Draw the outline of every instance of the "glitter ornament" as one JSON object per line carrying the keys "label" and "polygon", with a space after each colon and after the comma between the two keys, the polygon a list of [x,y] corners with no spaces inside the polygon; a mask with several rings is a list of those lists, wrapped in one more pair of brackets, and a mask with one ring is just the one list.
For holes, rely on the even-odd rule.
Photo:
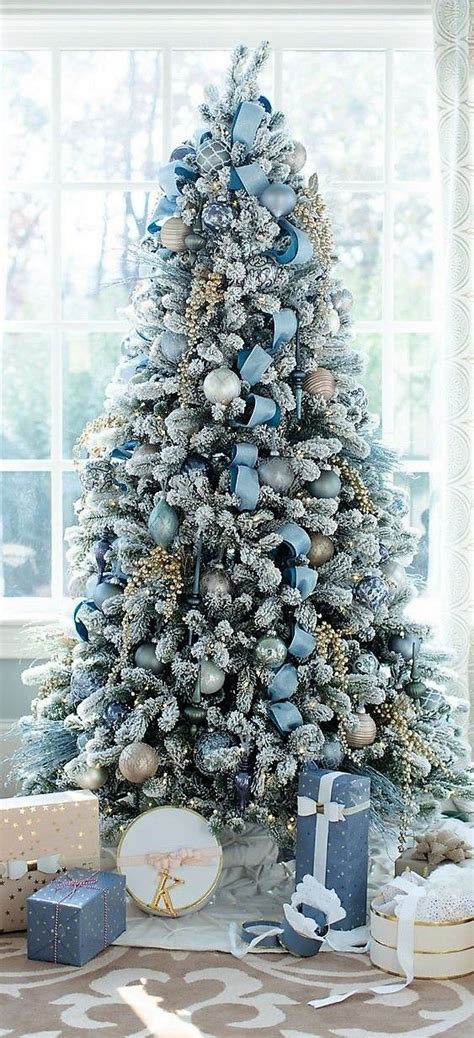
{"label": "glitter ornament", "polygon": [[277,219],[287,216],[294,208],[296,204],[297,198],[295,191],[289,185],[281,183],[270,183],[263,191],[259,197],[260,203]]}
{"label": "glitter ornament", "polygon": [[108,776],[107,769],[100,766],[92,765],[86,766],[82,772],[78,773],[74,773],[74,768],[76,760],[68,762],[63,768],[66,774],[77,787],[86,790],[94,791],[100,788],[106,783]]}
{"label": "glitter ornament", "polygon": [[294,141],[292,150],[289,154],[285,155],[285,160],[288,164],[292,173],[296,173],[300,171],[306,163],[307,157],[307,153],[303,144],[298,141]]}
{"label": "glitter ornament", "polygon": [[346,729],[346,740],[349,747],[355,749],[362,748],[374,743],[377,733],[376,724],[371,716],[367,714],[364,708],[360,706],[357,710],[355,723]]}
{"label": "glitter ornament", "polygon": [[285,459],[278,456],[274,456],[261,464],[258,470],[259,481],[263,485],[269,486],[277,492],[282,493],[286,492],[292,484],[294,480],[294,474],[289,464]]}
{"label": "glitter ornament", "polygon": [[177,513],[172,507],[167,504],[164,494],[163,493],[150,514],[148,522],[148,528],[151,535],[156,544],[166,547],[171,544],[179,528],[179,523]]}
{"label": "glitter ornament", "polygon": [[419,652],[420,644],[420,640],[416,635],[404,634],[395,634],[390,637],[388,641],[388,647],[390,651],[399,654],[407,661],[411,659],[414,651],[415,655]]}
{"label": "glitter ornament", "polygon": [[311,535],[311,546],[307,554],[311,565],[318,567],[331,560],[334,555],[334,545],[331,539],[327,536],[320,533],[315,533]]}
{"label": "glitter ornament", "polygon": [[170,363],[175,364],[179,362],[187,348],[187,338],[184,334],[176,333],[166,329],[162,334],[160,340],[160,350],[162,354]]}
{"label": "glitter ornament", "polygon": [[156,750],[145,742],[137,741],[125,747],[120,754],[118,765],[119,770],[122,776],[128,781],[134,784],[140,784],[144,782],[155,775],[159,764],[159,756]]}
{"label": "glitter ornament", "polygon": [[356,584],[354,592],[355,598],[363,605],[373,610],[379,609],[388,596],[388,590],[386,584],[377,576],[373,575],[369,575],[364,577]]}
{"label": "glitter ornament", "polygon": [[200,693],[205,696],[216,694],[222,687],[225,681],[225,672],[212,661],[204,660],[200,666]]}
{"label": "glitter ornament", "polygon": [[93,601],[100,610],[103,605],[108,599],[116,597],[123,594],[123,587],[118,584],[113,584],[106,582],[96,585],[93,592]]}
{"label": "glitter ornament", "polygon": [[224,570],[222,566],[217,566],[207,569],[201,576],[200,585],[201,595],[224,594],[230,594],[232,589],[232,582],[230,578]]}
{"label": "glitter ornament", "polygon": [[270,669],[276,669],[285,662],[287,655],[287,647],[283,641],[278,637],[274,635],[267,635],[260,638],[257,642],[255,648],[255,655],[258,663]]}
{"label": "glitter ornament", "polygon": [[344,752],[341,744],[338,739],[334,738],[325,740],[318,756],[318,763],[324,768],[332,769],[337,769],[343,758]]}
{"label": "glitter ornament", "polygon": [[315,396],[321,396],[327,401],[331,399],[334,395],[336,390],[336,381],[331,371],[325,368],[317,368],[316,370],[307,372],[304,379],[303,388],[309,394]]}
{"label": "glitter ornament", "polygon": [[240,396],[242,384],[241,380],[231,369],[224,367],[220,367],[215,369],[208,374],[204,380],[203,385],[204,394],[209,402],[226,405],[236,398]]}
{"label": "glitter ornament", "polygon": [[209,756],[213,751],[230,748],[233,744],[232,736],[225,732],[206,732],[196,740],[194,751],[194,762],[198,770],[205,775],[210,775],[214,773],[214,768],[209,760]]}
{"label": "glitter ornament", "polygon": [[180,471],[182,474],[201,473],[205,475],[208,475],[210,471],[210,466],[208,460],[203,456],[197,453],[191,453],[184,461],[180,467]]}
{"label": "glitter ornament", "polygon": [[93,672],[90,668],[77,667],[72,670],[70,682],[70,695],[73,705],[76,706],[99,688],[105,683],[105,679],[94,670]]}
{"label": "glitter ornament", "polygon": [[307,484],[308,491],[311,496],[320,499],[336,498],[339,494],[341,489],[341,481],[337,473],[332,470],[323,470],[318,478],[312,481]]}
{"label": "glitter ornament", "polygon": [[153,674],[158,675],[163,671],[163,663],[156,657],[156,644],[149,642],[150,643],[145,642],[138,646],[134,655],[134,661],[136,666],[152,672]]}
{"label": "glitter ornament", "polygon": [[[425,686],[425,690],[417,696],[417,700],[421,707],[424,714],[432,716],[441,713],[449,713],[449,705],[442,693],[435,689],[427,689]],[[422,684],[420,681],[418,684]]]}
{"label": "glitter ornament", "polygon": [[232,223],[233,217],[233,212],[231,207],[227,203],[215,202],[205,206],[202,212],[202,224],[205,229],[212,233],[223,233],[228,230]]}
{"label": "glitter ornament", "polygon": [[205,174],[217,171],[222,168],[230,162],[230,155],[226,147],[221,141],[210,138],[206,138],[199,146],[196,153],[196,162],[201,172]]}
{"label": "glitter ornament", "polygon": [[166,221],[161,230],[160,234],[162,246],[174,252],[181,252],[186,250],[185,239],[189,232],[189,228],[180,217],[171,217]]}
{"label": "glitter ornament", "polygon": [[118,702],[112,702],[107,705],[104,712],[104,720],[107,725],[111,727],[117,727],[121,725],[129,714],[129,710],[122,704]]}

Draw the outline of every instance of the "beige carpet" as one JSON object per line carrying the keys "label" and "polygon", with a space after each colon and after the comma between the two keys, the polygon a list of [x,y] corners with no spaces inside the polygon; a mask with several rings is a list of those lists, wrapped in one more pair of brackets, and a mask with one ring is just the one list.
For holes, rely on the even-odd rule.
{"label": "beige carpet", "polygon": [[305,1005],[310,998],[324,997],[333,991],[380,981],[383,975],[374,971],[365,957],[325,953],[307,961],[280,954],[250,954],[241,962],[224,953],[166,952],[149,949],[112,947],[80,969],[26,960],[24,938],[0,937],[0,1038],[87,1038],[94,1035],[121,1038],[245,1038],[322,1038],[333,1035],[342,1038],[384,1038],[395,1035],[405,1038],[432,1038],[439,1035],[463,1038],[474,1034],[472,977],[442,982],[419,981],[395,996],[359,995],[344,1003],[317,1010]]}

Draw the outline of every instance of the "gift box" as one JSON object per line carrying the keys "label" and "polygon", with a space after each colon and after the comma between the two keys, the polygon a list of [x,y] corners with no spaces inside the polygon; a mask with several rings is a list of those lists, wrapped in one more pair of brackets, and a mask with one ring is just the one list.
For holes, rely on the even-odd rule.
{"label": "gift box", "polygon": [[27,898],[27,940],[28,958],[77,966],[83,965],[114,941],[126,929],[125,878],[117,873],[74,869]]}
{"label": "gift box", "polygon": [[[300,882],[307,873],[314,877],[329,890],[334,889],[346,913],[345,917],[334,924],[333,928],[347,930],[366,924],[367,914],[368,839],[370,796],[370,781],[368,777],[321,769],[310,763],[303,767],[299,777],[296,853],[296,882]],[[311,909],[305,905],[305,913],[313,918]]]}
{"label": "gift box", "polygon": [[0,931],[6,932],[26,929],[26,898],[50,882],[53,877],[73,867],[99,868],[99,840],[98,799],[90,791],[73,791],[23,797],[7,798],[0,801],[0,826],[2,833],[0,871]]}
{"label": "gift box", "polygon": [[451,830],[440,829],[432,832],[428,832],[415,838],[415,842],[413,846],[404,850],[395,862],[395,876],[401,875],[408,869],[425,878],[429,876],[439,867],[451,863],[458,864],[473,857],[472,847],[457,833]]}
{"label": "gift box", "polygon": [[370,957],[373,964],[387,972],[407,977],[407,984],[414,978],[445,979],[469,974],[474,969],[474,898],[473,873],[448,865],[426,879],[410,872],[394,879],[371,903],[371,923]]}

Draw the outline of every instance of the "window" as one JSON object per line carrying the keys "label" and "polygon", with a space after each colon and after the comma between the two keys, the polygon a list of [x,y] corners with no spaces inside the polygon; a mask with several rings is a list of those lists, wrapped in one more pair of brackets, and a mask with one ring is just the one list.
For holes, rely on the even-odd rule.
{"label": "window", "polygon": [[[10,33],[3,60],[8,142],[3,168],[5,269],[5,315],[2,345],[4,415],[0,465],[3,506],[2,592],[7,616],[57,611],[67,592],[63,532],[73,521],[79,483],[71,449],[84,424],[101,410],[105,388],[113,370],[125,322],[120,315],[134,276],[133,243],[141,236],[156,188],[156,171],[173,147],[197,125],[196,111],[205,82],[219,80],[237,33],[220,30],[217,49],[208,50],[201,43],[215,34],[201,32],[194,45],[176,30],[155,49],[133,25],[114,33],[84,34],[84,45],[76,35],[43,29],[39,44],[34,33]],[[432,175],[431,52],[426,31],[401,30],[365,33],[348,27],[343,33],[329,29],[322,33],[279,33],[262,88],[286,113],[295,137],[304,140],[308,151],[307,173],[317,170],[334,222],[339,275],[354,292],[356,341],[367,355],[366,383],[372,410],[381,413],[383,436],[402,450],[404,464],[396,480],[409,492],[411,522],[424,533],[414,567],[425,593],[436,596],[436,578],[429,564],[429,521],[435,499],[433,433],[436,320],[434,290],[436,208]]]}

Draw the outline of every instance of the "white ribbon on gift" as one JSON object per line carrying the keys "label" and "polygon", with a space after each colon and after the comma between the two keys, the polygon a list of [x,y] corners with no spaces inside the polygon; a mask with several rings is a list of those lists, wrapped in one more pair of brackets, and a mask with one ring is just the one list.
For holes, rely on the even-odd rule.
{"label": "white ribbon on gift", "polygon": [[313,875],[322,885],[326,884],[327,855],[330,823],[345,822],[346,818],[369,808],[370,800],[350,807],[332,800],[332,792],[334,781],[344,773],[336,772],[329,772],[321,777],[318,793],[318,800],[305,796],[298,796],[297,801],[298,817],[307,817],[314,814],[318,815],[318,823],[316,827],[314,853]]}
{"label": "white ribbon on gift", "polygon": [[0,877],[4,879],[19,880],[30,871],[38,871],[47,874],[53,874],[58,872],[61,867],[59,854],[41,856],[33,863],[35,868],[31,868],[32,863],[25,860],[17,859],[12,859],[4,861],[0,861]]}

